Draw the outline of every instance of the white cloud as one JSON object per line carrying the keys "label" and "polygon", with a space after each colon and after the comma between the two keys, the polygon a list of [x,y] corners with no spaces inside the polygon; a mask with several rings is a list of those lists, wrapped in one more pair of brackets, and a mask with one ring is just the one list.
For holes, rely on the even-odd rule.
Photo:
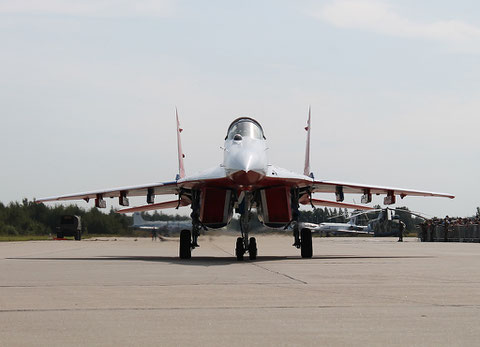
{"label": "white cloud", "polygon": [[160,17],[166,17],[171,16],[174,11],[174,7],[173,0],[138,0],[134,1],[128,0],[121,0],[117,1],[111,0],[84,0],[80,1],[72,0],[4,0],[0,2],[0,14],[22,14],[45,15],[66,15],[77,16],[100,17],[135,17],[139,16]]}
{"label": "white cloud", "polygon": [[446,41],[460,45],[465,45],[480,41],[480,28],[469,24],[459,20],[441,20],[430,22],[420,22],[411,20],[399,14],[393,6],[385,1],[377,0],[334,0],[333,2],[324,6],[312,15],[337,27],[344,28],[354,28],[363,29],[386,35],[401,37],[418,38]]}

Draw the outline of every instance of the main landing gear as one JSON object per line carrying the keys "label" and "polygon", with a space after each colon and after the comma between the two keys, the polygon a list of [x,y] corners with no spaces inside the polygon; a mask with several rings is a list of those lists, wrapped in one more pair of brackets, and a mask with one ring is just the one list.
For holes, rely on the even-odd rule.
{"label": "main landing gear", "polygon": [[299,229],[298,223],[296,223],[293,229],[294,235],[294,242],[293,246],[300,249],[302,258],[311,258],[313,255],[313,250],[312,233],[310,229],[306,228]]}
{"label": "main landing gear", "polygon": [[190,259],[191,257],[191,234],[190,230],[182,230],[180,234],[180,242],[179,257],[182,259]]}
{"label": "main landing gear", "polygon": [[311,258],[313,255],[313,248],[312,235],[311,230],[307,228],[302,228],[300,231],[299,220],[299,211],[298,213],[299,205],[299,194],[298,190],[292,190],[292,199],[291,203],[293,223],[293,230],[294,242],[293,246],[301,249],[301,258]]}
{"label": "main landing gear", "polygon": [[180,238],[179,257],[182,259],[191,259],[191,251],[197,247],[199,247],[198,243],[198,239],[202,226],[206,231],[206,227],[202,225],[199,218],[200,214],[200,205],[199,203],[200,199],[199,192],[194,190],[192,193],[192,204],[191,202],[192,210],[191,216],[192,220],[192,231],[188,230],[182,230],[180,234]]}

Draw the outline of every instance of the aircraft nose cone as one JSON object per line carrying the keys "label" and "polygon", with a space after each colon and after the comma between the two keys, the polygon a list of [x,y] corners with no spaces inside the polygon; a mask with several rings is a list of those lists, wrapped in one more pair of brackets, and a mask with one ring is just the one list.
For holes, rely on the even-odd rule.
{"label": "aircraft nose cone", "polygon": [[262,179],[265,175],[266,171],[263,167],[263,161],[257,156],[246,153],[239,153],[239,155],[234,158],[235,160],[231,162],[230,170],[230,178],[235,182],[242,185],[251,185],[256,183]]}
{"label": "aircraft nose cone", "polygon": [[267,169],[267,160],[265,146],[263,142],[252,141],[245,137],[240,143],[234,143],[229,146],[225,156],[224,164],[226,172],[229,178],[239,185],[252,185],[257,183],[266,175]]}

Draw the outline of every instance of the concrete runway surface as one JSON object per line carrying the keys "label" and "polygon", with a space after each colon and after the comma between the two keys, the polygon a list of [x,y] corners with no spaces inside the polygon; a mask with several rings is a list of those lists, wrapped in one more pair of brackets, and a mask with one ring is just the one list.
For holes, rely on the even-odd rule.
{"label": "concrete runway surface", "polygon": [[289,236],[258,236],[259,258],[255,261],[237,262],[233,255],[235,238],[227,236],[200,238],[201,248],[194,250],[192,260],[178,260],[178,240],[173,238],[154,243],[149,239],[129,239],[125,238],[75,241],[49,241],[0,243],[0,346],[137,345],[241,346],[340,345],[384,346],[388,345],[457,346],[478,345],[480,340],[480,244],[421,243],[411,238],[399,244],[395,238],[314,238],[314,259],[301,259],[299,250],[292,247],[293,238]]}

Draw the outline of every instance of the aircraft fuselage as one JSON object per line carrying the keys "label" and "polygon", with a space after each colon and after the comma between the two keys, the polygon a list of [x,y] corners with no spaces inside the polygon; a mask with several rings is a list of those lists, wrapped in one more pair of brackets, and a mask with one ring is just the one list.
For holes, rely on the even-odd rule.
{"label": "aircraft fuselage", "polygon": [[250,118],[239,118],[230,125],[225,142],[223,166],[228,177],[241,187],[250,186],[259,182],[266,176],[268,167],[267,150],[267,146],[263,131],[259,123]]}

